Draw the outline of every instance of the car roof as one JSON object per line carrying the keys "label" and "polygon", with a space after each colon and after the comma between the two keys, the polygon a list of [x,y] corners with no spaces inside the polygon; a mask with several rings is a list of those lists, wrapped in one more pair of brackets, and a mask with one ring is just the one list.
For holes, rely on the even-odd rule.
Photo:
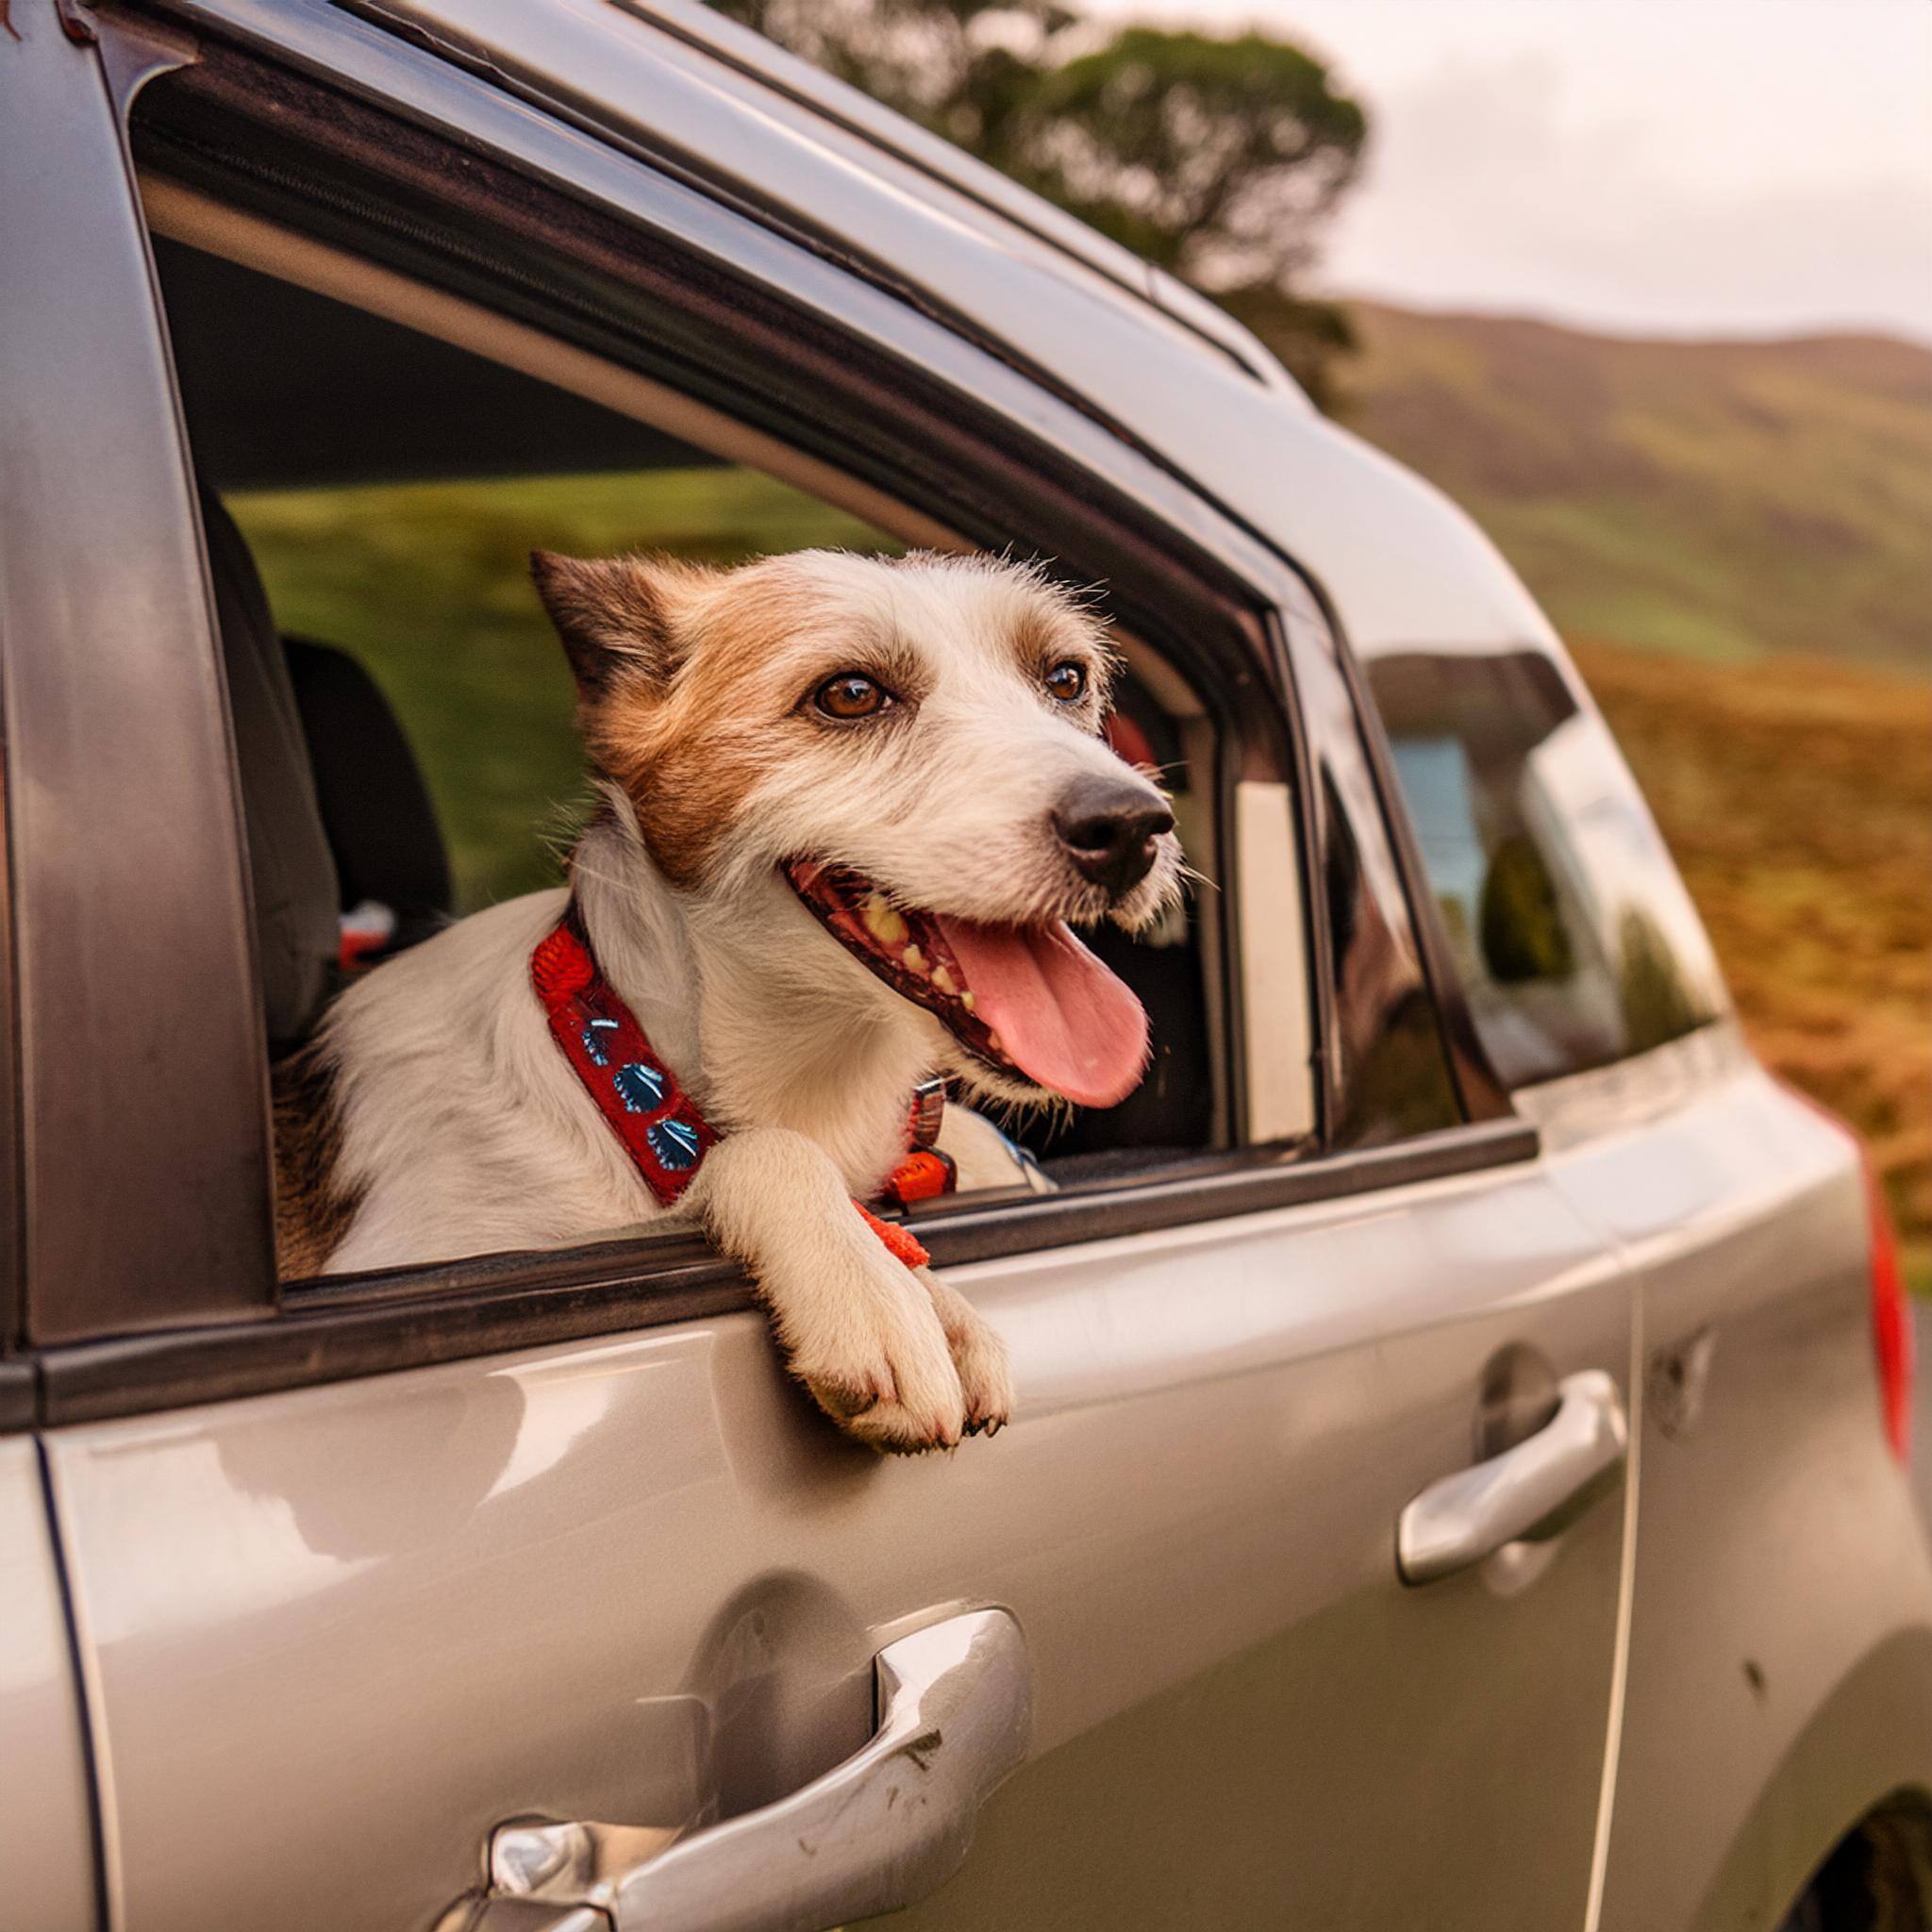
{"label": "car roof", "polygon": [[611,4],[680,35],[767,88],[803,104],[828,125],[841,126],[908,166],[1112,282],[1136,301],[1149,301],[1273,385],[1291,385],[1291,380],[1265,346],[1224,310],[1167,274],[970,154],[698,0],[608,0]]}
{"label": "car roof", "polygon": [[778,227],[804,237],[1024,365],[1171,467],[1316,579],[1357,650],[1555,641],[1534,603],[1473,523],[1436,490],[1317,413],[1266,349],[1210,303],[958,150],[693,0],[385,0],[382,15],[603,136],[677,166]]}

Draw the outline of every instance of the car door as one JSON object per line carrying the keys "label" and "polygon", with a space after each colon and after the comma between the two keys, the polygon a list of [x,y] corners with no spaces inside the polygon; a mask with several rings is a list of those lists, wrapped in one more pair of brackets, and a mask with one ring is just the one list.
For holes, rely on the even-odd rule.
{"label": "car door", "polygon": [[97,1908],[92,1800],[75,1662],[40,1460],[31,1435],[22,1428],[0,1441],[0,1641],[8,1663],[0,1683],[0,1734],[8,1742],[0,1760],[0,1895],[9,1925],[83,1926],[93,1923]]}
{"label": "car door", "polygon": [[[248,990],[244,870],[191,490],[140,220],[96,54],[28,14],[16,60],[80,130],[65,178],[95,210],[84,231],[21,224],[25,307],[7,398],[42,468],[0,534],[8,585],[58,568],[58,585],[7,611],[8,788],[15,821],[29,1333],[86,1699],[109,1921],[116,1925],[822,1925],[912,1901],[912,1924],[1582,1926],[1591,1907],[1632,1498],[1616,1495],[1632,1364],[1629,1285],[1536,1141],[1440,1046],[1436,1003],[1335,643],[1294,575],[1147,458],[961,332],[425,53],[317,8],[266,13],[201,7],[182,105],[231,143],[269,100],[274,142],[317,142],[308,172],[262,163],[250,177],[292,258],[308,221],[405,273],[438,218],[463,232],[464,294],[574,238],[528,214],[551,196],[628,231],[672,312],[687,256],[728,265],[740,291],[704,337],[708,407],[817,427],[814,450],[950,528],[1079,558],[1216,719],[1215,1144],[1022,1200],[961,1201],[921,1220],[936,1262],[1008,1337],[1021,1397],[1014,1427],[953,1457],[882,1462],[837,1437],[790,1389],[741,1282],[690,1244],[624,1241],[277,1291],[271,1265],[260,1020]],[[41,409],[22,373],[81,327],[113,388],[118,514],[146,534],[102,561],[74,539],[101,510],[74,425]],[[582,289],[627,269],[584,251],[577,284],[517,274],[517,325],[583,355]],[[415,171],[408,221],[381,222],[369,181],[458,128],[463,194]],[[150,761],[176,770],[166,841],[153,840]],[[226,192],[214,133],[193,154],[202,193]],[[336,134],[358,139],[356,192],[329,175]],[[523,227],[493,208],[491,179],[518,187]],[[87,738],[130,749],[107,767],[79,755]],[[650,74],[651,34],[620,43]],[[106,1032],[113,1057],[62,1050]],[[405,102],[388,145],[367,129]]]}
{"label": "car door", "polygon": [[[1645,1361],[1643,1534],[1630,1587],[1632,1636],[1602,1922],[1607,1928],[1780,1924],[1813,1871],[1852,1823],[1893,1793],[1924,1787],[1931,1691],[1926,1553],[1901,1460],[1909,1368],[1887,1345],[1888,1285],[1874,1273],[1873,1201],[1852,1138],[1767,1074],[1744,1047],[1698,920],[1634,782],[1570,665],[1551,641],[1526,636],[1499,650],[1421,644],[1367,654],[1367,675],[1404,777],[1436,891],[1452,904],[1473,1012],[1552,1150],[1565,1192],[1632,1257]],[[1548,893],[1523,893],[1532,848]]]}

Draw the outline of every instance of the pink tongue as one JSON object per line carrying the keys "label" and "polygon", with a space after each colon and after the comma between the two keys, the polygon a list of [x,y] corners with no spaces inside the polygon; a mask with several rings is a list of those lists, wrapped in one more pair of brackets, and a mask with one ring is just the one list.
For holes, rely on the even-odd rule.
{"label": "pink tongue", "polygon": [[974,994],[976,1016],[997,1034],[1005,1056],[1035,1081],[1083,1106],[1108,1107],[1119,1103],[1139,1085],[1148,1053],[1148,1021],[1136,996],[1061,923],[1036,928],[991,925],[941,916],[936,920]]}

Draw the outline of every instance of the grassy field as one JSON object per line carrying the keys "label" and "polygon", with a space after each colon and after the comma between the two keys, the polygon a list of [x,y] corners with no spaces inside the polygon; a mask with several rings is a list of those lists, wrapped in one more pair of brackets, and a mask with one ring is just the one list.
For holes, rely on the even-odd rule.
{"label": "grassy field", "polygon": [[1707,666],[1623,646],[1583,642],[1574,653],[1637,773],[1708,926],[1751,1039],[1765,1062],[1859,1127],[1879,1164],[1920,1284],[1932,1291],[1932,683],[1798,658],[1768,658],[1747,668]]}

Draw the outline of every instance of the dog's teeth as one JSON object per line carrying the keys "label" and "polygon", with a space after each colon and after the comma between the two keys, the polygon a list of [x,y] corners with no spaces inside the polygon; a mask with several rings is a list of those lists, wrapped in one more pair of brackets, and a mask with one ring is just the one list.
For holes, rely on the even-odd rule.
{"label": "dog's teeth", "polygon": [[935,988],[943,994],[950,996],[957,994],[958,987],[947,968],[942,964],[938,964],[933,967],[930,977]]}
{"label": "dog's teeth", "polygon": [[975,996],[970,989],[959,992],[958,997],[961,1005],[969,1011],[974,1010],[976,1005]]}
{"label": "dog's teeth", "polygon": [[906,945],[900,957],[900,963],[907,969],[918,974],[925,974],[927,968],[925,959],[920,947],[915,942]]}
{"label": "dog's teeth", "polygon": [[992,1053],[1003,1055],[1004,1049],[1001,1038],[996,1032],[990,1032],[988,1036],[988,1046]]}
{"label": "dog's teeth", "polygon": [[862,909],[864,923],[874,938],[887,945],[897,945],[908,938],[908,930],[906,921],[878,892],[868,895]]}

